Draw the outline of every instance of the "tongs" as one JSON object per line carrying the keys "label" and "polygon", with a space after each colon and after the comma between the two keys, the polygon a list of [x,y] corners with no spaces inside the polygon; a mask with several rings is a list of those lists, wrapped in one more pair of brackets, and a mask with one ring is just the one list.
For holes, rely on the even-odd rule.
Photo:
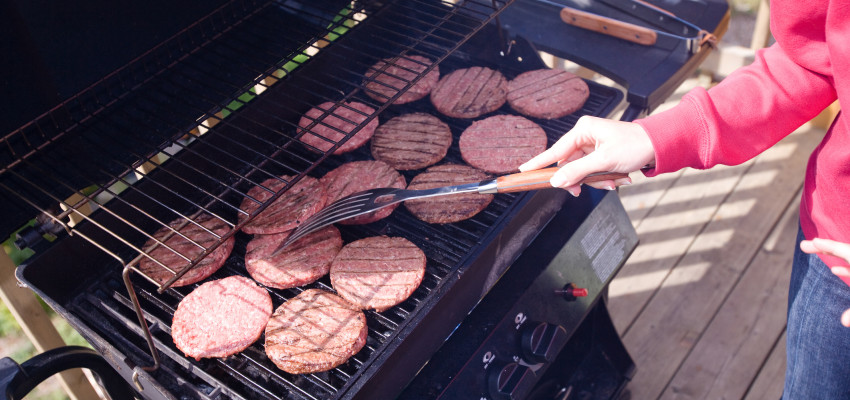
{"label": "tongs", "polygon": [[565,23],[585,29],[619,38],[628,41],[648,46],[654,45],[659,36],[666,37],[676,41],[684,41],[689,54],[696,54],[703,45],[716,46],[718,39],[712,34],[664,9],[641,0],[596,0],[600,3],[620,10],[653,23],[669,27],[670,32],[653,29],[576,9],[557,2],[546,0],[535,0],[541,3],[546,4],[560,8],[560,17]]}
{"label": "tongs", "polygon": [[[488,194],[517,192],[551,188],[550,179],[559,168],[552,167],[544,169],[512,174],[481,182],[422,190],[411,190],[391,188],[377,188],[355,193],[335,201],[307,219],[295,229],[289,237],[273,252],[271,256],[275,255],[292,243],[304,236],[328,225],[353,217],[369,213],[390,205],[409,200],[463,193],[475,193]],[[579,184],[607,180],[615,180],[628,177],[625,173],[601,172],[588,175]]]}

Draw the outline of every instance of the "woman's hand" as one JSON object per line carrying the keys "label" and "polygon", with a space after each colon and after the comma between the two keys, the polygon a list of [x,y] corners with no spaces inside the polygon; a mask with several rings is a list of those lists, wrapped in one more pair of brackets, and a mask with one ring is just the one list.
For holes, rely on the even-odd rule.
{"label": "woman's hand", "polygon": [[[651,141],[642,127],[637,124],[585,116],[580,118],[574,127],[555,143],[552,147],[520,166],[520,171],[535,170],[556,163],[562,168],[549,180],[553,186],[567,189],[575,197],[581,192],[578,182],[591,173],[608,171],[615,172],[630,173],[654,162],[655,154]],[[590,185],[598,188],[613,189],[617,186],[631,183],[630,179],[626,178],[615,181],[599,181]]]}
{"label": "woman's hand", "polygon": [[[811,254],[816,253],[829,255],[841,258],[845,260],[850,266],[850,244],[835,241],[826,239],[816,238],[812,240],[805,240],[801,242],[800,247],[803,252]],[[832,273],[841,278],[846,278],[850,277],[850,267],[846,266],[837,266],[831,268]],[[841,315],[841,323],[846,327],[850,327],[850,308]]]}

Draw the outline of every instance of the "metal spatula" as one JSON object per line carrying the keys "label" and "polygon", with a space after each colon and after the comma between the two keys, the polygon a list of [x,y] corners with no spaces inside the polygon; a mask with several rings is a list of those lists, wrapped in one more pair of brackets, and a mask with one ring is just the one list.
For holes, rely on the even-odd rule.
{"label": "metal spatula", "polygon": [[[384,207],[407,200],[455,194],[476,192],[482,194],[505,193],[527,191],[548,188],[552,188],[549,181],[559,167],[552,167],[544,169],[502,176],[495,179],[474,183],[423,190],[410,190],[390,188],[378,188],[356,193],[337,200],[309,218],[296,228],[290,236],[270,256],[274,256],[290,244],[308,234],[333,223],[353,217],[372,212]],[[584,183],[625,178],[629,174],[606,172],[589,174],[580,183]]]}

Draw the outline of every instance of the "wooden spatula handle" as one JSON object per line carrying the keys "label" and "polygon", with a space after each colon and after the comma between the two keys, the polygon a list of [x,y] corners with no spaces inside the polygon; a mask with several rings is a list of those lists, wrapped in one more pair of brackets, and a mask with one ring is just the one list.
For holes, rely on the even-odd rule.
{"label": "wooden spatula handle", "polygon": [[[559,167],[552,167],[543,169],[507,175],[500,177],[496,179],[497,187],[497,192],[502,193],[519,192],[539,189],[552,188],[549,181]],[[606,172],[592,174],[584,178],[580,183],[587,183],[608,180],[614,180],[630,176],[624,173]]]}
{"label": "wooden spatula handle", "polygon": [[656,43],[657,37],[657,33],[650,29],[637,25],[594,14],[568,7],[564,7],[560,12],[560,17],[565,23],[589,30],[608,35],[639,44],[650,46]]}

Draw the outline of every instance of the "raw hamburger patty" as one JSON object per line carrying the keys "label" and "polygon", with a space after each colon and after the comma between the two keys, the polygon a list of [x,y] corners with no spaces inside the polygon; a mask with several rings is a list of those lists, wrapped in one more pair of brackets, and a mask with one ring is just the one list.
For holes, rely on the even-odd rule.
{"label": "raw hamburger patty", "polygon": [[587,85],[580,77],[564,70],[548,69],[542,69],[524,72],[508,83],[507,100],[511,107],[522,114],[534,117],[548,119],[560,118],[581,109],[589,95],[589,89]]}
{"label": "raw hamburger patty", "polygon": [[[465,193],[451,195],[411,200],[404,202],[406,208],[419,219],[426,222],[442,224],[456,222],[470,218],[481,211],[489,205],[493,198],[493,194]],[[480,182],[489,178],[489,174],[469,166],[453,164],[446,164],[431,167],[411,180],[408,189],[419,190],[436,188],[446,186]]]}
{"label": "raw hamburger patty", "polygon": [[269,235],[259,235],[247,244],[245,265],[248,272],[255,280],[266,286],[281,289],[290,288],[311,283],[328,273],[332,261],[344,244],[339,231],[335,226],[331,225],[297,240],[272,258],[268,258],[289,236],[291,232]]}
{"label": "raw hamburger patty", "polygon": [[498,115],[481,120],[476,121],[461,134],[459,145],[462,157],[467,163],[475,167],[494,174],[504,174],[516,171],[520,165],[546,149],[547,139],[545,132],[541,127],[524,117],[511,115]]}
{"label": "raw hamburger patty", "polygon": [[423,113],[413,113],[395,117],[378,127],[371,141],[371,151],[374,158],[385,162],[397,170],[411,170],[424,168],[440,161],[446,154],[452,142],[451,130],[448,125],[431,115]]}
{"label": "raw hamburger patty", "polygon": [[[416,55],[385,59],[380,61],[371,67],[366,74],[367,79],[365,85],[366,89],[365,93],[379,102],[385,102],[395,95],[432,64],[430,59]],[[418,100],[428,95],[439,80],[439,69],[435,67],[392,103],[395,104],[403,104]]]}
{"label": "raw hamburger patty", "polygon": [[[325,206],[327,201],[327,196],[324,186],[315,178],[307,176],[294,185],[252,220],[242,227],[242,231],[251,234],[270,234],[287,232],[297,227],[303,221]],[[239,208],[249,214],[254,212],[260,206],[260,202],[265,202],[276,192],[280,190],[294,177],[284,175],[279,179],[271,178],[250,189]],[[247,215],[239,214],[239,221],[241,222],[246,219]]]}
{"label": "raw hamburger patty", "polygon": [[471,67],[471,68],[455,70],[441,79],[431,93],[431,101],[438,111],[448,116],[458,118],[474,118],[493,111],[502,106],[506,102],[507,82],[505,78],[500,72],[484,67]]}
{"label": "raw hamburger patty", "polygon": [[[307,112],[299,121],[299,131],[308,129],[311,124],[316,124],[301,136],[300,141],[322,152],[326,152],[337,142],[341,140],[357,126],[363,123],[369,115],[376,111],[372,108],[360,102],[349,102],[340,105],[329,114],[324,114],[336,104],[332,102],[325,102]],[[378,119],[376,118],[371,121],[346,142],[332,154],[341,154],[355,150],[365,143],[370,139],[378,125]]]}
{"label": "raw hamburger patty", "polygon": [[[404,177],[387,164],[381,161],[356,161],[346,163],[327,173],[321,180],[329,196],[327,204],[330,204],[341,198],[358,192],[376,188],[397,188],[402,189],[406,187],[406,181]],[[399,203],[366,214],[338,222],[342,224],[364,224],[374,222],[390,215]]]}
{"label": "raw hamburger patty", "polygon": [[318,289],[308,289],[286,302],[276,309],[265,329],[265,343],[266,353],[271,361],[281,369],[292,374],[311,373],[330,370],[340,365],[358,352],[365,345],[368,332],[365,315],[362,311],[335,294]]}
{"label": "raw hamburger patty", "polygon": [[259,338],[273,310],[272,300],[268,292],[249,278],[238,276],[229,277],[204,283],[190,293],[179,303],[172,322],[172,334],[175,345],[188,357],[197,359],[215,357],[224,357],[240,352],[249,346]]}
{"label": "raw hamburger patty", "polygon": [[362,239],[347,244],[338,254],[331,265],[330,278],[334,289],[346,300],[363,309],[374,309],[380,312],[384,311],[408,298],[420,284],[425,272],[426,258],[423,252],[406,238],[381,236]]}
{"label": "raw hamburger patty", "polygon": [[[165,242],[166,246],[159,245],[153,239],[149,239],[143,248],[149,255],[178,273],[190,263],[186,259],[192,260],[202,253],[204,249],[211,246],[230,230],[230,226],[223,221],[208,214],[200,214],[193,222],[186,223],[185,219],[179,218],[169,223],[169,227],[163,227],[153,234],[154,239]],[[231,236],[170,286],[174,287],[185,286],[202,280],[210,276],[223,265],[233,249],[235,238]],[[175,275],[147,257],[143,257],[138,265],[142,272],[161,284],[165,283]],[[177,235],[172,229],[177,229],[184,222]]]}

